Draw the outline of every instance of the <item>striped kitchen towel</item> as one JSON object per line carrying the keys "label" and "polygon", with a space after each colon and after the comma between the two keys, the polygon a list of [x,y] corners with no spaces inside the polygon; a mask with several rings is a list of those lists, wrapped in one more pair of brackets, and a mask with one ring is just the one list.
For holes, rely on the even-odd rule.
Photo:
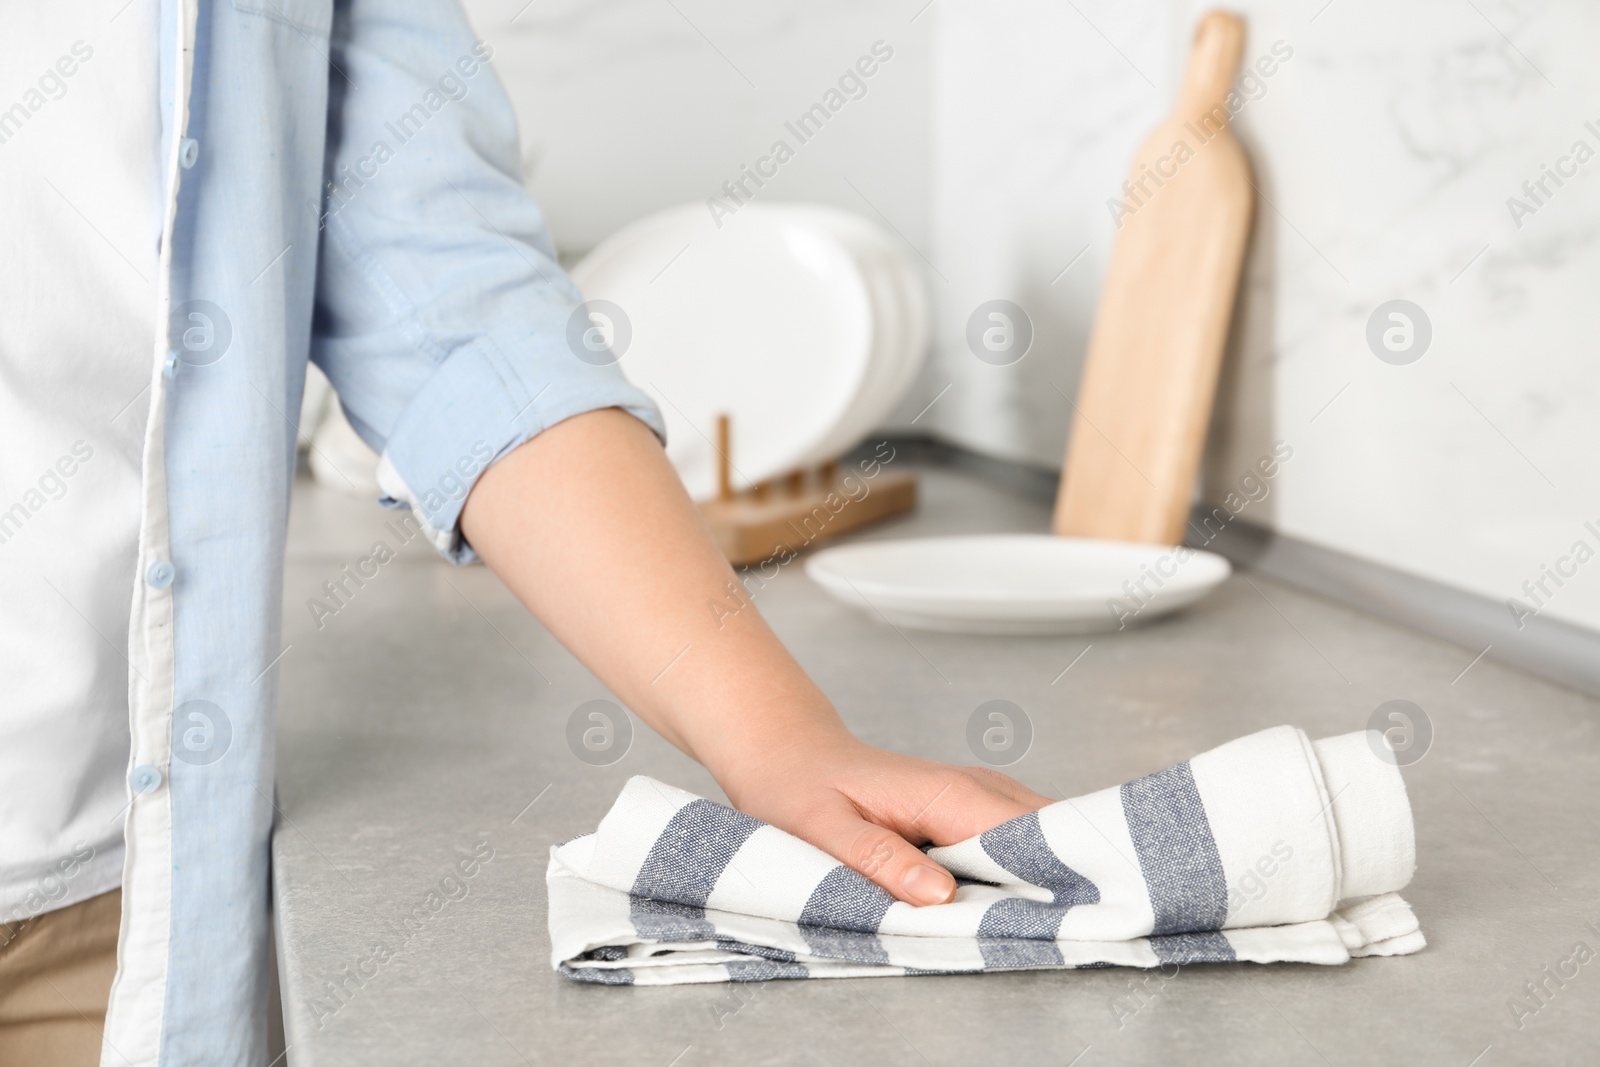
{"label": "striped kitchen towel", "polygon": [[609,984],[652,984],[980,972],[992,970],[1282,961],[1339,964],[1355,956],[1410,954],[1426,944],[1410,907],[1394,893],[1412,877],[1415,852],[1410,808],[1397,766],[1379,757],[1366,732],[1312,742],[1302,731],[1284,725],[1248,736],[1119,787],[1059,802],[928,854],[958,876],[953,902],[919,909],[904,903],[823,852],[773,826],[648,778],[632,778],[596,831],[553,848],[547,877],[553,966],[570,979]]}

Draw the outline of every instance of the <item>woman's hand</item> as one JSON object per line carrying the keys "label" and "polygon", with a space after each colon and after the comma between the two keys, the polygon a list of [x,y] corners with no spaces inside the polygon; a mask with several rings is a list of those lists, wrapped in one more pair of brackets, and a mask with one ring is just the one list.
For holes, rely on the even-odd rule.
{"label": "woman's hand", "polygon": [[668,740],[707,766],[740,809],[816,845],[910,904],[948,902],[955,890],[953,878],[913,846],[954,843],[1050,802],[998,772],[940,764],[874,749],[851,737],[828,700],[769,629],[706,529],[652,432],[630,415],[608,408],[575,416],[540,433],[486,470],[466,501],[461,521],[467,540],[543,623],[630,708]]}
{"label": "woman's hand", "polygon": [[956,887],[953,877],[915,846],[927,843],[947,846],[1052,802],[1009,777],[992,770],[939,763],[876,749],[847,735],[817,746],[786,746],[770,754],[743,760],[720,779],[734,806],[820,848],[884,888],[896,898],[918,906],[945,903],[953,898]]}

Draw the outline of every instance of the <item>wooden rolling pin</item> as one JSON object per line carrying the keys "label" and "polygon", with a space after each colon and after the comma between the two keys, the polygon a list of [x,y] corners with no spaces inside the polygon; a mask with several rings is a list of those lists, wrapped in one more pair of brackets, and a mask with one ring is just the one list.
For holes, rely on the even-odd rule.
{"label": "wooden rolling pin", "polygon": [[1244,23],[1236,15],[1214,10],[1203,17],[1196,32],[1183,88],[1172,113],[1143,141],[1122,191],[1118,232],[1085,363],[1052,526],[1058,535],[1166,544],[1180,544],[1205,441],[1255,200],[1248,161],[1231,131],[1224,102],[1238,70],[1244,39]]}

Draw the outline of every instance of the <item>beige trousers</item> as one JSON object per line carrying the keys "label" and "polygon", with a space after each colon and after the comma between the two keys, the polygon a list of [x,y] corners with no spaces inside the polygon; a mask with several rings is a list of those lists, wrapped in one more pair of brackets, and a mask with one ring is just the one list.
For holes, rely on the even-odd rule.
{"label": "beige trousers", "polygon": [[115,974],[121,911],[121,891],[117,890],[19,922],[0,924],[0,1063],[8,1067],[95,1067],[100,1061],[101,1037],[111,984]]}

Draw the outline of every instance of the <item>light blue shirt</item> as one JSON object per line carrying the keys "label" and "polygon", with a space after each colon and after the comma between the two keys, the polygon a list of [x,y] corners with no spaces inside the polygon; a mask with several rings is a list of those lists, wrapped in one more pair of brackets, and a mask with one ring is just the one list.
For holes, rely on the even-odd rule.
{"label": "light blue shirt", "polygon": [[455,0],[162,0],[163,151],[168,215],[162,250],[163,317],[152,370],[151,419],[144,448],[139,567],[130,634],[132,748],[120,966],[106,1023],[107,1063],[215,1066],[264,1064],[269,840],[274,818],[272,709],[278,668],[282,557],[297,438],[296,422],[308,356],[328,374],[355,429],[381,454],[380,481],[394,506],[411,505],[431,540],[452,560],[471,558],[456,526],[464,498],[484,468],[544,428],[588,409],[621,406],[664,434],[658,411],[614,366],[579,358],[568,338],[582,299],[556,263],[540,211],[521,185],[514,112]]}

